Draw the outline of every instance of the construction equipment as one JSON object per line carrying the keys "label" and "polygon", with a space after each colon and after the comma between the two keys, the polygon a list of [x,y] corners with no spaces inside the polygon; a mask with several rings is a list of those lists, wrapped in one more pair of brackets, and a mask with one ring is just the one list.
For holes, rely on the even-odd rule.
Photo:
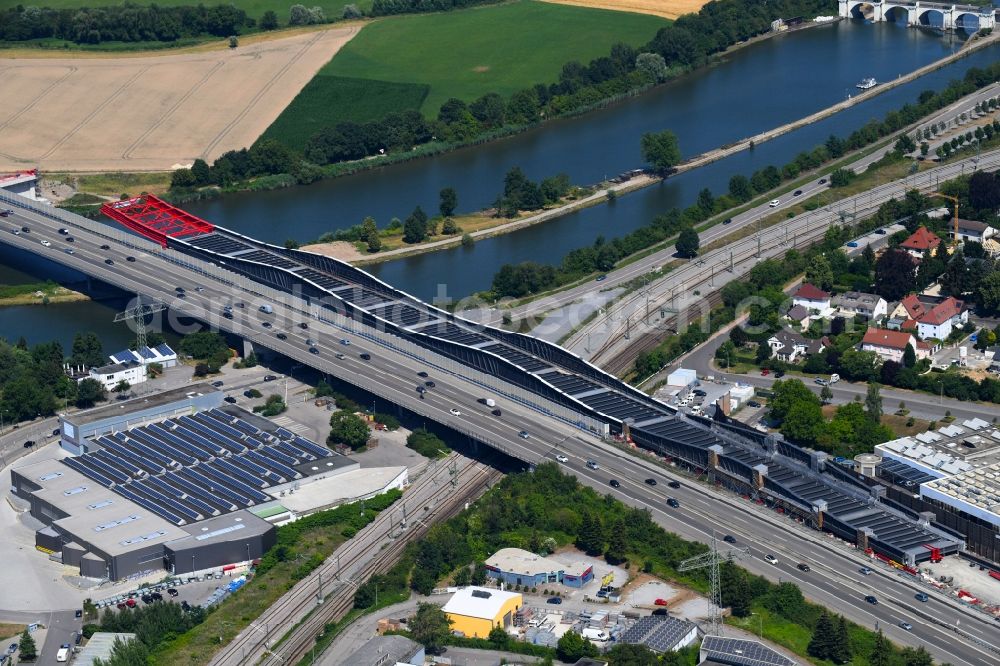
{"label": "construction equipment", "polygon": [[717,539],[713,531],[712,543],[708,552],[682,561],[676,570],[680,572],[707,567],[710,569],[710,590],[709,611],[710,628],[707,634],[722,636],[722,615],[720,567],[721,560],[732,561],[750,556],[750,551],[748,547],[727,549],[725,553],[719,553]]}
{"label": "construction equipment", "polygon": [[128,309],[123,312],[117,313],[114,319],[115,323],[126,321],[132,322],[137,338],[137,345],[136,350],[141,352],[142,348],[147,347],[146,316],[160,312],[166,309],[166,305],[159,302],[154,302],[147,304],[143,303],[140,295],[136,294],[135,306]]}
{"label": "construction equipment", "polygon": [[951,245],[957,245],[959,241],[958,214],[959,200],[957,197],[937,192],[933,192],[928,195],[931,196],[936,196],[951,200],[954,204],[953,227],[953,237]]}

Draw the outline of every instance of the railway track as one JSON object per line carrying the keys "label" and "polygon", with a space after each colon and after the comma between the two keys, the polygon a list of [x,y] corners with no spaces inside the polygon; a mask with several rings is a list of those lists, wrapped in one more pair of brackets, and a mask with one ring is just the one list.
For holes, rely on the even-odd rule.
{"label": "railway track", "polygon": [[[408,528],[400,527],[398,537],[393,534],[397,506],[389,507],[378,515],[376,519],[336,551],[305,579],[300,581],[212,658],[210,666],[241,666],[252,663],[288,663],[305,652],[326,623],[337,613],[341,616],[353,605],[353,590],[372,574],[387,568],[409,541],[422,535],[440,515],[463,505],[470,496],[496,479],[500,472],[453,453],[437,463],[435,468],[421,477],[404,495],[400,502],[411,508]],[[317,604],[322,582],[332,585],[322,604]],[[423,509],[413,511],[414,505]],[[298,644],[305,639],[305,646]]]}

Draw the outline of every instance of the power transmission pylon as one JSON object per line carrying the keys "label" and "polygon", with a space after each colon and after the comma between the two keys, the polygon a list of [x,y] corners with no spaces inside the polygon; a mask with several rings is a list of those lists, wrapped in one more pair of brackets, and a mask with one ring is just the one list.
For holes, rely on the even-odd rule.
{"label": "power transmission pylon", "polygon": [[677,570],[679,572],[708,567],[710,571],[710,583],[709,616],[710,628],[707,634],[722,636],[722,615],[720,565],[720,560],[732,561],[750,556],[749,547],[728,549],[724,554],[719,552],[717,539],[713,531],[712,543],[709,551],[681,562]]}
{"label": "power transmission pylon", "polygon": [[158,302],[154,302],[147,304],[142,303],[141,295],[136,294],[136,305],[122,312],[116,314],[114,322],[132,321],[134,326],[137,338],[137,352],[147,346],[146,324],[145,320],[146,316],[160,312],[166,309],[165,304]]}

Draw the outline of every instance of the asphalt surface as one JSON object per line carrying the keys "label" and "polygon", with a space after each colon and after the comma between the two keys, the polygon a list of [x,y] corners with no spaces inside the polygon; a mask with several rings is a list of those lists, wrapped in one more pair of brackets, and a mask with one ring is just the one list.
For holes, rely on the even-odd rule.
{"label": "asphalt surface", "polygon": [[[755,557],[743,565],[770,578],[797,581],[807,596],[863,625],[873,627],[876,619],[894,641],[913,646],[925,644],[937,657],[955,664],[995,664],[1000,653],[986,652],[974,641],[997,642],[997,625],[982,620],[975,614],[936,595],[928,608],[937,608],[941,622],[961,621],[962,635],[943,629],[915,615],[912,634],[895,626],[916,590],[909,583],[888,575],[866,580],[853,573],[865,560],[844,551],[823,534],[791,528],[787,522],[749,509],[731,496],[688,484],[675,494],[683,507],[678,511],[664,507],[664,486],[648,487],[640,479],[655,475],[645,470],[645,463],[630,457],[576,428],[500,396],[496,404],[504,413],[498,418],[477,401],[486,390],[442,369],[430,368],[418,360],[366,341],[320,321],[309,320],[307,331],[296,325],[304,314],[275,302],[275,315],[258,313],[250,294],[216,282],[191,269],[135,250],[82,229],[74,229],[76,254],[63,256],[56,222],[29,212],[18,213],[0,224],[2,241],[47,255],[122,287],[164,300],[168,305],[209,321],[216,321],[289,357],[361,387],[425,417],[464,432],[527,461],[552,459],[558,449],[571,458],[565,468],[587,484],[611,492],[632,505],[650,507],[656,520],[672,531],[704,541],[722,524],[752,548]],[[774,544],[780,544],[778,568],[763,564],[757,557]],[[878,596],[888,602],[874,607],[864,603],[862,592],[877,580]],[[424,369],[436,383],[422,400],[415,390]],[[246,308],[234,308],[234,321],[219,318],[222,305],[234,300],[247,302]],[[3,228],[17,223],[32,226],[32,234],[15,236]],[[816,563],[811,573],[798,572],[791,562],[803,559]],[[307,335],[318,340],[319,355],[309,354],[304,343]],[[602,466],[600,471],[588,470],[582,462],[591,456]],[[622,480],[621,489],[611,490],[607,484],[611,475]],[[173,297],[175,285],[187,288],[187,299]],[[262,319],[275,322],[270,332],[260,326]],[[40,237],[53,241],[52,249],[40,245]],[[276,330],[286,331],[287,340],[276,339]],[[358,358],[361,352],[371,353],[370,362]],[[351,339],[352,346],[339,345],[340,338]],[[125,262],[127,255],[137,256],[138,262]],[[104,264],[105,257],[115,260],[113,267]],[[530,433],[527,439],[517,436],[523,429]],[[334,352],[343,352],[344,359],[333,358]]]}

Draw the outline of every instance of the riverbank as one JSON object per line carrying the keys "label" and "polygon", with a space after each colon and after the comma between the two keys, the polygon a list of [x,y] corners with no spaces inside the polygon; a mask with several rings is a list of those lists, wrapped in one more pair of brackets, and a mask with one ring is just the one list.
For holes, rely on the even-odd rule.
{"label": "riverbank", "polygon": [[0,286],[0,307],[7,307],[31,305],[44,305],[85,301],[91,300],[88,296],[82,293],[71,290],[53,283],[18,285],[8,286]]}

